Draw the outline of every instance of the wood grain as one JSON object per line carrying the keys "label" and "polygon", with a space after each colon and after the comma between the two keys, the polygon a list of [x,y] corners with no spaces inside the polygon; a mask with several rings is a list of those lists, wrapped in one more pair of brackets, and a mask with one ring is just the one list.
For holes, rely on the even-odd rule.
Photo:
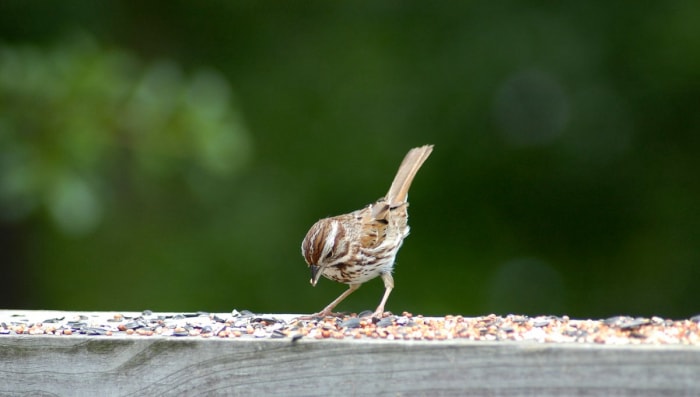
{"label": "wood grain", "polygon": [[25,396],[98,396],[248,395],[254,393],[260,395],[472,395],[507,396],[616,395],[621,396],[700,395],[700,348],[692,346],[603,346],[517,342],[338,340],[243,339],[187,338],[161,337],[9,335],[0,337],[0,395]]}

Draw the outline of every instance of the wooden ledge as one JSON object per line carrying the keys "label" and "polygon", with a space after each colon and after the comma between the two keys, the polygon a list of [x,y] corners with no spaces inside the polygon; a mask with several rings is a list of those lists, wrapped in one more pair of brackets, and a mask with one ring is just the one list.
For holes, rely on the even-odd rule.
{"label": "wooden ledge", "polygon": [[[253,333],[238,337],[187,337],[130,334],[118,330],[110,335],[81,333],[51,335],[7,332],[0,335],[0,395],[85,395],[116,396],[139,395],[226,395],[245,394],[278,395],[352,395],[356,394],[427,395],[619,395],[640,396],[700,395],[700,347],[692,345],[565,343],[546,343],[529,340],[474,341],[465,338],[444,340],[389,340],[382,338],[343,339],[306,337],[255,337]],[[82,316],[114,319],[115,313],[88,313],[0,311],[0,326],[33,316],[80,324]],[[151,318],[168,317],[175,322],[216,316],[223,321],[224,315],[198,314],[188,317],[171,314],[149,313]],[[118,313],[118,324],[142,321],[143,313]],[[274,314],[256,318],[273,319]],[[25,331],[32,327],[28,320]],[[294,316],[276,315],[286,319]]]}

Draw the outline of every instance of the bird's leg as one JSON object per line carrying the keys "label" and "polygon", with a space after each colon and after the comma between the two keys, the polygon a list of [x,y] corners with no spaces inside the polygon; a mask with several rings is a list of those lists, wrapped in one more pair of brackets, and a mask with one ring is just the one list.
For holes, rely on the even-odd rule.
{"label": "bird's leg", "polygon": [[348,289],[345,291],[338,297],[329,304],[321,311],[317,313],[310,316],[308,316],[312,318],[317,317],[323,317],[333,315],[332,310],[341,302],[362,285],[360,284],[350,284]]}
{"label": "bird's leg", "polygon": [[394,281],[391,273],[388,272],[380,274],[385,286],[385,291],[381,301],[379,305],[371,317],[375,318],[381,318],[383,315],[386,302],[391,292],[394,287]]}

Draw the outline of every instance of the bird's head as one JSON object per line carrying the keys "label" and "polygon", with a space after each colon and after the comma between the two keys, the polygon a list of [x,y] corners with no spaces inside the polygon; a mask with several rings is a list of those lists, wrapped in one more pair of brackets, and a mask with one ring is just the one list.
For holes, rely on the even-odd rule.
{"label": "bird's head", "polygon": [[324,269],[330,266],[337,264],[341,258],[347,251],[347,242],[345,242],[345,229],[339,220],[331,218],[323,219],[315,223],[308,232],[302,243],[301,250],[305,260],[310,269],[311,275],[310,283],[315,286],[323,273]]}

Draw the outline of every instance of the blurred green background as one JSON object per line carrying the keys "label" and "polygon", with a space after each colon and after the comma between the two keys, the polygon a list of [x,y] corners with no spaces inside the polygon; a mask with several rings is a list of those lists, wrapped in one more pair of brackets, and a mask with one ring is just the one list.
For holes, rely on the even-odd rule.
{"label": "blurred green background", "polygon": [[[358,209],[384,194],[406,150],[425,143],[435,143],[435,151],[418,175],[411,192],[411,233],[397,259],[396,286],[386,310],[426,314],[568,314],[573,317],[600,317],[619,314],[683,317],[698,313],[700,265],[700,1],[588,2],[252,1],[146,2],[5,0],[0,3],[0,256],[3,284],[1,308],[88,310],[228,311],[235,308],[259,312],[306,313],[319,310],[347,287],[325,279],[312,289],[299,246],[308,228],[319,218]],[[375,308],[383,292],[380,280],[366,284],[337,309],[357,312]]]}

